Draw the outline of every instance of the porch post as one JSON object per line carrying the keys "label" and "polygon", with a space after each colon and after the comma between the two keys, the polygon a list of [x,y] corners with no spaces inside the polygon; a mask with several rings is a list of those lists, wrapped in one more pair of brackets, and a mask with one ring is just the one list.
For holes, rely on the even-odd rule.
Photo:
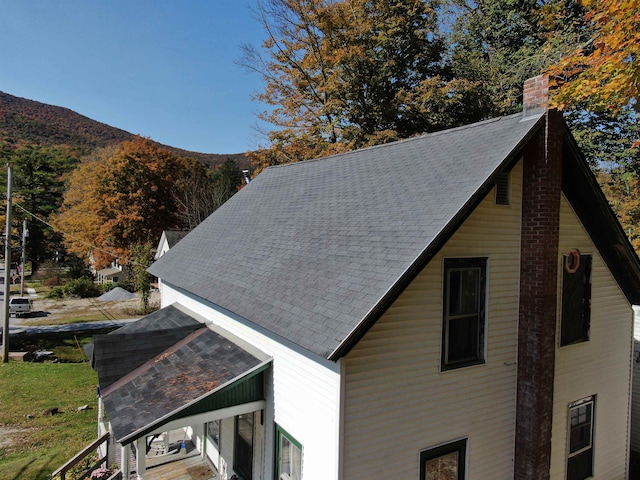
{"label": "porch post", "polygon": [[121,446],[121,464],[120,468],[122,473],[123,480],[130,480],[129,456],[131,451],[130,448],[130,444],[126,444]]}
{"label": "porch post", "polygon": [[101,396],[98,393],[98,412],[97,416],[98,420],[98,436],[101,436],[102,432],[102,425],[104,414],[104,404]]}
{"label": "porch post", "polygon": [[145,475],[146,467],[146,437],[141,437],[136,440],[136,464],[137,476],[138,480],[143,480]]}

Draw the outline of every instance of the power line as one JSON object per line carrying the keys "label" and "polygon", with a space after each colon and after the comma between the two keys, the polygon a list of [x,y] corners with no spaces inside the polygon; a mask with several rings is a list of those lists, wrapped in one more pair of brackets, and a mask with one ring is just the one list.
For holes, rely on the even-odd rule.
{"label": "power line", "polygon": [[[66,237],[68,237],[88,247],[106,254],[116,259],[118,258],[118,255],[112,252],[99,247],[94,244],[87,242],[56,227],[42,218],[33,213],[29,211],[20,204],[14,203],[13,205],[21,210],[27,214],[34,219],[46,225],[51,228],[55,231],[61,233]],[[133,260],[127,260],[126,262],[133,265],[136,265],[147,268],[149,266],[142,264],[138,263]]]}

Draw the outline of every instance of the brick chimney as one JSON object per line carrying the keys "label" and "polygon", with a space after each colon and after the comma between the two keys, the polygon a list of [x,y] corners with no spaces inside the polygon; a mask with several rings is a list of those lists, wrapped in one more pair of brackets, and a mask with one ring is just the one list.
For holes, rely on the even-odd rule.
{"label": "brick chimney", "polygon": [[524,117],[545,112],[545,123],[528,143],[523,152],[524,179],[522,197],[521,247],[520,270],[520,298],[518,336],[517,395],[514,471],[514,478],[520,480],[548,480],[550,475],[551,441],[557,317],[557,275],[559,252],[559,224],[561,193],[563,136],[564,129],[561,114],[554,110],[547,110],[549,85],[547,76],[539,76],[526,81],[524,85]]}
{"label": "brick chimney", "polygon": [[541,75],[525,80],[524,84],[523,99],[523,112],[525,117],[533,114],[540,113],[548,108],[549,94],[549,75]]}

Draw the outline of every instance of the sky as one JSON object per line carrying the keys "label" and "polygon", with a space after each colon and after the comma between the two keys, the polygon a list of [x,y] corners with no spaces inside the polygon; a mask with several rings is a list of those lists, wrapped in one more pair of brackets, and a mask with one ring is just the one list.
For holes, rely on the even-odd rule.
{"label": "sky", "polygon": [[249,11],[255,0],[0,0],[0,91],[16,96],[68,108],[90,118],[167,145],[204,153],[240,153],[255,149],[265,141],[258,132],[261,125],[256,115],[266,107],[251,98],[265,87],[260,76],[236,64],[241,56],[240,45],[251,44],[259,48],[265,33]]}

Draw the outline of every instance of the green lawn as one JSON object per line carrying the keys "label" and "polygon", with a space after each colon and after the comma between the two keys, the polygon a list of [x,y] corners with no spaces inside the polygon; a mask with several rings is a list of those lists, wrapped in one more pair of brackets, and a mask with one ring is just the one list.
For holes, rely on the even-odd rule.
{"label": "green lawn", "polygon": [[100,329],[84,330],[73,332],[52,332],[40,334],[34,334],[28,335],[24,334],[11,336],[9,341],[10,351],[15,352],[19,351],[32,352],[39,350],[52,351],[55,358],[64,363],[70,362],[74,363],[88,361],[83,348],[86,343],[90,343],[94,335],[105,334],[113,331],[113,327],[106,329]]}
{"label": "green lawn", "polygon": [[[33,363],[12,362],[0,365],[0,475],[3,480],[48,480],[51,474],[85,446],[97,438],[97,423],[96,374],[87,363]],[[7,436],[2,434],[2,428],[19,432],[8,435],[17,441],[11,446],[3,446]],[[44,411],[57,407],[61,413],[47,416]],[[78,407],[88,404],[92,409],[78,412]]]}

